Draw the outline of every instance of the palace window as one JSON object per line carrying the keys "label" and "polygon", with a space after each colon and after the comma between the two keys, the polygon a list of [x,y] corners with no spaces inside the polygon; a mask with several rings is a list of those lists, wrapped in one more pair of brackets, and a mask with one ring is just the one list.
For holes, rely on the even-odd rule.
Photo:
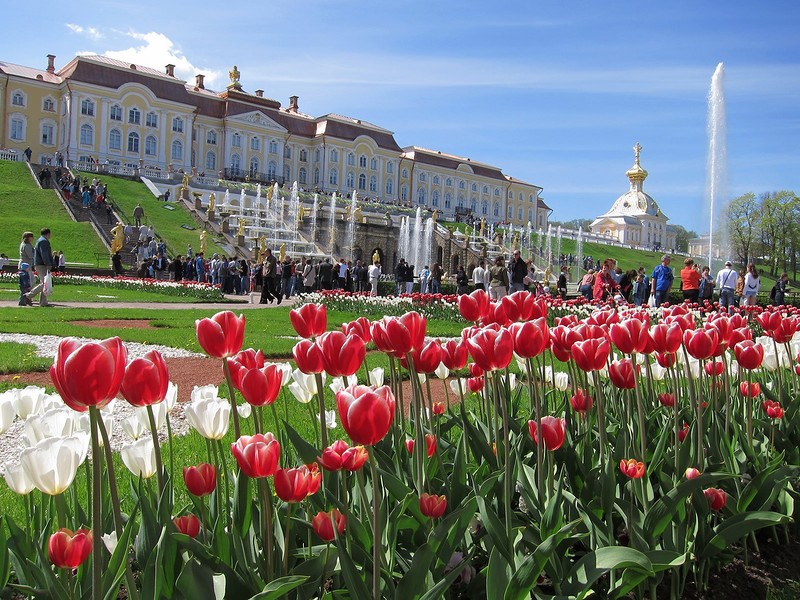
{"label": "palace window", "polygon": [[471,191],[476,192],[477,190],[477,184],[473,183],[471,187]]}
{"label": "palace window", "polygon": [[392,163],[391,161],[386,163],[386,172],[391,174],[392,172],[393,174],[393,161]]}
{"label": "palace window", "polygon": [[494,192],[494,196],[499,197],[500,195],[500,190],[499,188],[495,188]]}
{"label": "palace window", "polygon": [[366,190],[366,177],[363,173],[359,175],[358,180],[358,189],[361,190]]}
{"label": "palace window", "polygon": [[403,169],[402,172],[402,178],[408,178],[408,171],[407,169]]}
{"label": "palace window", "polygon": [[80,129],[80,144],[83,145],[93,146],[93,128],[87,124],[83,124]]}
{"label": "palace window", "polygon": [[241,147],[241,136],[238,132],[233,134],[231,143],[232,147]]}
{"label": "palace window", "polygon": [[283,175],[284,179],[285,182],[289,182],[291,179],[291,172],[289,164],[284,166],[284,171]]}
{"label": "palace window", "polygon": [[267,178],[270,180],[274,180],[277,179],[277,163],[274,161],[270,161],[268,164]]}
{"label": "palace window", "polygon": [[423,205],[421,204],[425,204],[426,198],[426,192],[424,188],[420,188],[418,191],[418,204]]}
{"label": "palace window", "polygon": [[319,185],[320,181],[320,171],[317,167],[314,170],[314,179],[313,181],[314,185]]}
{"label": "palace window", "polygon": [[172,121],[172,131],[178,133],[183,133],[184,129],[184,120],[178,117],[174,117]]}
{"label": "palace window", "polygon": [[272,139],[269,143],[268,152],[272,154],[277,154],[278,150],[276,149],[278,148],[276,140]]}
{"label": "palace window", "polygon": [[151,111],[146,114],[146,118],[145,123],[147,127],[156,128],[158,127],[158,115],[154,112]]}
{"label": "palace window", "polygon": [[183,144],[178,140],[174,140],[171,146],[171,154],[172,160],[181,161],[183,160]]}
{"label": "palace window", "polygon": [[500,215],[500,204],[496,201],[493,206],[493,213],[495,217],[499,217]]}
{"label": "palace window", "polygon": [[206,143],[210,145],[216,145],[217,143],[217,135],[216,131],[210,129],[207,133]]}
{"label": "palace window", "polygon": [[465,183],[464,181],[460,181],[459,184],[459,189],[463,190],[464,188],[465,190]]}
{"label": "palace window", "polygon": [[54,145],[54,126],[51,124],[43,124],[41,127],[41,137],[43,145]]}
{"label": "palace window", "polygon": [[508,194],[508,198],[509,200],[513,200],[514,196],[514,192],[510,190],[509,190]]}
{"label": "palace window", "polygon": [[292,151],[290,146],[286,145],[284,149],[284,158],[287,159],[291,159]]}
{"label": "palace window", "polygon": [[133,153],[139,153],[139,145],[140,139],[138,133],[133,132],[128,135],[127,151]]}
{"label": "palace window", "polygon": [[446,209],[450,209],[452,204],[452,197],[450,193],[446,193],[445,196],[445,202],[444,206]]}
{"label": "palace window", "polygon": [[521,221],[523,220],[524,216],[524,209],[521,205],[518,209],[518,220]]}
{"label": "palace window", "polygon": [[439,185],[440,181],[439,176],[434,176],[432,182],[435,185]]}
{"label": "palace window", "polygon": [[488,186],[484,185],[482,189],[482,193],[484,194],[488,194],[489,190],[488,191]]}
{"label": "palace window", "polygon": [[391,179],[390,179],[386,181],[385,191],[386,189],[386,195],[389,196],[393,195],[393,183]]}
{"label": "palace window", "polygon": [[485,201],[483,201],[481,207],[481,211],[483,215],[487,215],[488,213],[488,203]]}
{"label": "palace window", "polygon": [[48,112],[55,112],[55,104],[53,99],[49,97],[48,97],[43,100],[43,105],[42,107],[43,111]]}
{"label": "palace window", "polygon": [[338,184],[338,172],[336,168],[332,168],[329,175],[329,181],[330,185],[337,186]]}
{"label": "palace window", "polygon": [[359,158],[359,167],[362,168],[366,168],[367,164],[367,159],[366,155],[362,154]]}
{"label": "palace window", "polygon": [[528,221],[529,223],[534,221],[533,210],[534,209],[529,208],[528,211]]}
{"label": "palace window", "polygon": [[420,172],[418,178],[420,182],[425,182],[426,180],[426,175],[424,172]]}
{"label": "palace window", "polygon": [[533,194],[532,193],[529,197],[529,202],[534,203],[535,201],[535,195]]}
{"label": "palace window", "polygon": [[510,204],[509,203],[507,213],[507,217],[509,220],[513,219],[514,211],[514,206]]}
{"label": "palace window", "polygon": [[206,155],[205,165],[205,169],[209,171],[214,171],[216,168],[216,153],[209,151]]}
{"label": "palace window", "polygon": [[307,172],[305,168],[300,168],[298,172],[298,183],[304,186],[307,182]]}
{"label": "palace window", "polygon": [[250,147],[250,149],[254,151],[260,151],[260,139],[255,136],[251,138]]}
{"label": "palace window", "polygon": [[93,101],[89,99],[84,99],[81,103],[81,114],[87,116],[94,116],[95,112],[95,105]]}
{"label": "palace window", "polygon": [[158,152],[157,140],[155,136],[152,135],[148,135],[145,140],[145,155],[150,156],[156,156]]}
{"label": "palace window", "polygon": [[231,169],[235,171],[236,172],[238,172],[240,168],[240,156],[237,154],[233,154],[231,158]]}
{"label": "palace window", "polygon": [[139,125],[141,121],[141,113],[138,108],[133,108],[129,109],[128,118],[128,123],[130,124]]}
{"label": "palace window", "polygon": [[445,185],[448,187],[452,187],[452,179],[448,177],[447,179],[446,177]]}
{"label": "palace window", "polygon": [[315,159],[314,159],[316,163],[319,163],[321,159],[321,153],[320,149],[316,149],[315,152]]}
{"label": "palace window", "polygon": [[372,193],[377,193],[377,179],[375,176],[371,176],[369,182],[369,191]]}
{"label": "palace window", "polygon": [[110,107],[110,111],[109,116],[110,120],[121,122],[123,118],[123,110],[121,106],[115,104]]}
{"label": "palace window", "polygon": [[301,149],[299,153],[299,161],[304,163],[308,161],[307,156],[308,154],[306,149]]}
{"label": "palace window", "polygon": [[259,172],[260,165],[259,161],[257,157],[252,157],[249,164],[249,173],[250,177],[255,177]]}
{"label": "palace window", "polygon": [[354,186],[355,178],[354,173],[351,171],[347,173],[346,183],[346,187],[349,188],[353,188]]}
{"label": "palace window", "polygon": [[116,129],[112,129],[109,134],[109,150],[115,150],[120,151],[122,146],[122,138],[120,130]]}
{"label": "palace window", "polygon": [[26,99],[24,94],[20,91],[15,91],[12,96],[12,105],[19,107],[25,107],[25,101]]}
{"label": "palace window", "polygon": [[375,171],[378,169],[378,162],[377,158],[373,157],[370,161],[370,170]]}
{"label": "palace window", "polygon": [[330,153],[330,159],[332,163],[338,163],[339,161],[338,151],[336,149],[332,149]]}
{"label": "palace window", "polygon": [[404,186],[401,187],[400,196],[401,201],[405,201],[404,202],[408,200],[408,187],[404,185]]}
{"label": "palace window", "polygon": [[439,194],[438,190],[434,190],[432,193],[432,206],[437,207],[439,206]]}
{"label": "palace window", "polygon": [[347,165],[350,166],[355,166],[355,156],[353,152],[347,154]]}

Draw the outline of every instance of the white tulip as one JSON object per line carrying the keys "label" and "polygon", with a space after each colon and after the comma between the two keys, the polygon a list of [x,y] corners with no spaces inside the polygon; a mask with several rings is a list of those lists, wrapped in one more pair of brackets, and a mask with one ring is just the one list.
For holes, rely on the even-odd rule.
{"label": "white tulip", "polygon": [[344,377],[334,377],[328,387],[333,391],[334,395],[343,389],[352,385],[357,385],[358,380],[356,375],[352,375],[347,377],[346,382]]}
{"label": "white tulip", "polygon": [[139,414],[134,414],[121,421],[121,426],[123,433],[133,440],[137,440],[146,434],[149,430],[149,426],[142,422]]}
{"label": "white tulip", "polygon": [[125,465],[135,476],[139,476],[146,479],[155,475],[157,468],[156,469],[155,449],[152,436],[145,436],[121,449],[120,453],[122,460]]}
{"label": "white tulip", "polygon": [[215,398],[206,398],[193,401],[185,409],[184,413],[191,426],[207,439],[221,439],[228,432],[231,408],[231,404],[226,400]]}
{"label": "white tulip", "polygon": [[24,468],[20,462],[7,463],[4,475],[5,480],[9,488],[16,493],[20,495],[28,495],[35,487],[33,481],[27,475]]}
{"label": "white tulip", "polygon": [[[292,374],[294,381],[287,386],[289,390],[300,403],[309,403],[316,393],[316,379],[315,374],[306,374],[297,369]],[[323,382],[325,377],[323,372]]]}
{"label": "white tulip", "polygon": [[38,442],[51,437],[68,437],[77,431],[81,431],[81,414],[67,407],[63,406],[48,411],[41,415],[35,414],[28,417],[25,421],[23,428],[22,441],[28,447],[35,446]]}
{"label": "white tulip", "polygon": [[668,370],[656,362],[651,365],[651,371],[653,379],[657,381],[662,381],[665,377]]}
{"label": "white tulip", "polygon": [[[337,425],[336,416],[336,410],[329,411],[325,410],[325,425],[327,429],[335,429]],[[317,413],[316,417],[319,422],[320,417]]]}
{"label": "white tulip", "polygon": [[16,416],[16,410],[12,394],[7,392],[0,395],[0,434],[5,433],[13,422]]}
{"label": "white tulip", "polygon": [[167,408],[167,412],[171,412],[177,402],[178,392],[177,385],[170,381],[168,384],[167,392],[164,401],[160,404],[165,404]]}
{"label": "white tulip", "polygon": [[252,412],[252,407],[249,403],[245,402],[246,403],[241,404],[236,407],[238,415],[243,419],[247,419],[251,416]]}
{"label": "white tulip", "polygon": [[552,367],[548,365],[549,366],[545,366],[544,371],[544,382],[548,384],[552,384],[553,382],[553,371]]}
{"label": "white tulip", "polygon": [[452,379],[450,382],[450,386],[453,392],[458,395],[466,395],[468,392],[467,382],[465,378],[460,378],[456,379]]}
{"label": "white tulip", "polygon": [[383,387],[385,374],[383,367],[376,367],[369,371],[368,374],[369,384],[376,387]]}
{"label": "white tulip", "polygon": [[45,394],[41,402],[40,411],[43,413],[55,408],[65,407],[65,403],[59,394],[55,393],[53,394]]}
{"label": "white tulip", "polygon": [[195,386],[191,393],[191,401],[194,402],[195,400],[206,399],[214,399],[218,398],[219,394],[218,390],[218,386],[212,385],[206,385],[204,386]]}
{"label": "white tulip", "polygon": [[116,531],[113,531],[109,534],[103,534],[101,537],[104,545],[110,554],[113,554],[118,544],[117,534]]}
{"label": "white tulip", "polygon": [[281,372],[282,377],[281,386],[282,387],[288,384],[291,379],[292,375],[292,370],[291,365],[285,362],[279,363],[265,363],[265,366],[270,364],[274,364]]}
{"label": "white tulip", "polygon": [[23,420],[32,414],[38,414],[41,410],[42,402],[45,396],[45,389],[37,386],[27,386],[27,388],[12,390],[16,392],[16,411],[19,418]]}
{"label": "white tulip", "polygon": [[566,391],[569,387],[569,377],[568,373],[564,372],[558,372],[554,374],[554,386],[557,390],[562,391]]}
{"label": "white tulip", "polygon": [[71,484],[79,467],[85,459],[88,452],[88,439],[83,434],[64,438],[49,438],[41,441],[33,447],[23,450],[20,456],[20,461],[26,474],[38,490],[49,495],[57,495],[63,493]]}
{"label": "white tulip", "polygon": [[446,379],[449,375],[449,370],[441,361],[434,373],[438,378],[442,380]]}

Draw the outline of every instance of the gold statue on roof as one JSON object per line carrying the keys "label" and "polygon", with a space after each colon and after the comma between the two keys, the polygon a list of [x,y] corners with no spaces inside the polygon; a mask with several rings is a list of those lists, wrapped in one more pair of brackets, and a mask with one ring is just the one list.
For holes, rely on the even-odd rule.
{"label": "gold statue on roof", "polygon": [[229,88],[241,89],[240,78],[240,72],[235,64],[229,72],[230,82]]}

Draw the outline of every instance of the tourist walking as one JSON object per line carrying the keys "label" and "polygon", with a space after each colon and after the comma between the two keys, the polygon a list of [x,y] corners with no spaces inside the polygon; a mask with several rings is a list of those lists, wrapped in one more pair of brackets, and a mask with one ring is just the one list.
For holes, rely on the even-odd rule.
{"label": "tourist walking", "polygon": [[307,257],[302,273],[302,281],[305,293],[312,293],[314,290],[314,286],[316,278],[316,270],[314,267],[313,262],[311,257]]}
{"label": "tourist walking", "polygon": [[134,224],[136,227],[140,227],[142,223],[142,218],[144,215],[144,210],[138,202],[134,209],[133,214],[134,220]]}
{"label": "tourist walking", "polygon": [[428,266],[429,265],[425,265],[420,273],[420,293],[424,294],[428,293],[429,281],[431,272]]}
{"label": "tourist walking", "polygon": [[22,239],[19,248],[19,256],[18,269],[23,269],[22,265],[23,263],[27,264],[27,268],[32,282],[33,273],[32,266],[34,263],[34,252],[33,241],[34,233],[27,231],[22,234]]}
{"label": "tourist walking", "polygon": [[691,258],[684,259],[684,268],[680,271],[681,282],[681,286],[684,302],[697,303],[699,299],[699,288],[702,276],[697,266]]}
{"label": "tourist walking", "polygon": [[368,275],[370,286],[370,296],[374,297],[378,296],[379,281],[382,273],[380,261],[375,261],[368,269]]}
{"label": "tourist walking", "polygon": [[45,280],[50,273],[54,266],[53,254],[50,243],[51,233],[50,228],[43,228],[34,248],[34,270],[39,281],[37,286],[31,289],[26,295],[27,298],[31,299],[38,294],[40,294],[39,305],[43,307],[49,306],[47,298],[50,291],[45,288]]}
{"label": "tourist walking", "polygon": [[714,279],[710,274],[710,270],[709,266],[704,266],[701,272],[701,276],[698,288],[700,302],[711,301],[715,283]]}
{"label": "tourist walking", "polygon": [[788,286],[788,274],[784,272],[776,282],[773,287],[770,295],[771,303],[775,306],[781,306],[785,304],[785,296]]}
{"label": "tourist walking", "polygon": [[732,267],[732,261],[726,261],[724,268],[718,272],[716,279],[716,285],[719,290],[719,301],[720,307],[727,309],[736,302],[734,298],[738,280],[738,275]]}
{"label": "tourist walking", "polygon": [[[504,263],[503,255],[495,257],[494,265],[490,269],[490,295],[491,299],[496,301],[506,296],[509,288],[509,273]],[[518,264],[526,265],[519,257],[518,250],[515,254]],[[527,266],[525,270],[527,274]],[[513,286],[511,289],[514,290]]]}
{"label": "tourist walking", "polygon": [[485,290],[484,280],[485,274],[485,261],[481,259],[478,264],[478,266],[473,270],[472,277],[475,290],[476,289]]}
{"label": "tourist walking", "polygon": [[674,275],[670,267],[671,257],[666,254],[662,256],[661,264],[655,267],[651,277],[651,291],[655,296],[655,306],[660,306],[668,300],[668,296],[674,280]]}
{"label": "tourist walking", "polygon": [[743,290],[745,301],[747,306],[755,306],[757,302],[757,295],[760,291],[761,283],[758,271],[753,263],[750,263],[747,268],[747,272],[744,279],[744,290]]}
{"label": "tourist walking", "polygon": [[[263,281],[260,304],[272,303],[277,298],[274,294],[275,290],[274,286],[275,282],[275,278],[277,271],[277,259],[272,253],[271,249],[267,248],[262,263],[262,273]],[[280,303],[280,297],[278,297],[278,303]]]}
{"label": "tourist walking", "polygon": [[[521,258],[519,250],[515,250],[513,256],[509,269],[510,273],[510,286],[509,288],[511,293],[524,290],[525,288],[525,279],[528,273],[528,267],[524,260]],[[494,280],[494,275],[493,271],[494,267],[489,271],[492,272],[492,280]],[[490,283],[490,287],[494,285],[491,281]],[[495,265],[498,263],[495,260]]]}
{"label": "tourist walking", "polygon": [[469,294],[469,278],[466,273],[463,266],[459,264],[456,271],[455,278],[457,290],[457,294],[460,295]]}

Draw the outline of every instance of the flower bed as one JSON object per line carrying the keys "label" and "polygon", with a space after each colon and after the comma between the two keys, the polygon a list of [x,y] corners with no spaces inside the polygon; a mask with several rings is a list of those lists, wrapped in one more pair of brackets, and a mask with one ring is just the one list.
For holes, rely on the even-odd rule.
{"label": "flower bed", "polygon": [[[188,281],[179,282],[155,279],[130,277],[88,276],[52,273],[54,286],[65,285],[79,286],[84,285],[90,285],[109,289],[132,290],[210,302],[224,301],[224,296],[218,285]],[[16,274],[3,272],[0,276],[0,282],[7,284],[16,284],[17,280]]]}
{"label": "flower bed", "polygon": [[[122,458],[127,468],[142,477],[132,515],[121,515],[101,410],[120,390],[154,432],[163,416],[168,374],[157,352],[126,364],[126,348],[117,338],[98,343],[62,342],[51,373],[60,398],[58,434],[35,443],[6,479],[19,494],[49,493],[56,501],[36,503],[46,515],[24,528],[10,521],[4,534],[21,592],[44,586],[57,597],[112,596],[122,581],[133,582],[129,553],[135,554],[145,597],[210,596],[215,580],[227,597],[319,598],[327,593],[355,598],[586,598],[656,598],[659,592],[680,599],[689,578],[702,590],[712,569],[755,546],[754,532],[764,530],[775,544],[785,540],[798,496],[794,486],[800,471],[800,318],[787,311],[767,310],[751,315],[693,311],[684,305],[651,311],[595,309],[583,319],[572,313],[553,318],[548,302],[520,292],[493,304],[482,291],[457,299],[457,311],[469,323],[458,340],[427,339],[427,318],[414,310],[371,322],[363,317],[329,332],[325,305],[306,303],[289,314],[300,338],[293,352],[297,370],[265,362],[260,350],[241,350],[246,320],[227,311],[197,322],[197,339],[207,354],[221,361],[231,397],[245,400],[236,410],[213,389],[199,389],[185,412],[195,432],[207,440],[208,460],[201,465],[183,465],[183,480],[163,464],[155,434],[140,438]],[[86,456],[88,437],[65,431],[65,413],[87,414],[93,452],[91,509],[84,494],[71,491],[71,479]],[[277,415],[284,385],[318,417],[307,435]],[[322,393],[324,374],[335,380],[335,407],[347,439],[328,439],[329,408]],[[470,378],[452,381],[451,406],[432,402],[429,384],[467,366]],[[389,356],[389,371],[364,373],[365,386],[351,380],[365,365],[367,344]],[[412,383],[410,397],[401,398],[399,383],[406,374]],[[175,505],[175,491],[187,489],[192,503]],[[221,440],[231,427],[234,433],[229,455]],[[30,409],[17,403],[16,412],[26,416]],[[508,373],[514,361],[523,376]]]}

